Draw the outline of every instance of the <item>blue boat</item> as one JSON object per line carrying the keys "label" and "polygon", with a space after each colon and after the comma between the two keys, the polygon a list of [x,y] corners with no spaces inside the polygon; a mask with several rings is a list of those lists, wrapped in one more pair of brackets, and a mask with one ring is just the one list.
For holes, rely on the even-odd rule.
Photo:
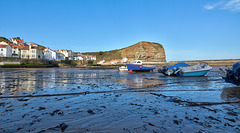
{"label": "blue boat", "polygon": [[142,61],[140,60],[136,60],[131,64],[126,64],[128,70],[136,71],[141,72],[154,71],[152,70],[156,68],[156,66],[144,66],[142,65]]}
{"label": "blue boat", "polygon": [[176,76],[175,71],[180,67],[185,67],[189,66],[189,64],[182,62],[176,64],[172,66],[167,67],[169,66],[164,66],[158,70],[158,72],[164,74],[166,76]]}
{"label": "blue boat", "polygon": [[189,77],[200,76],[204,76],[213,68],[205,63],[198,63],[197,65],[191,66],[177,68],[179,69],[176,71],[175,72],[176,75],[182,77]]}

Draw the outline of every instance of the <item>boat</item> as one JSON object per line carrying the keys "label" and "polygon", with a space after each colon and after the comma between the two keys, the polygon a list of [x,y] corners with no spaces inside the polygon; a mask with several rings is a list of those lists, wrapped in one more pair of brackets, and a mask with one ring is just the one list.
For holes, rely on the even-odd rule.
{"label": "boat", "polygon": [[176,76],[175,71],[178,71],[176,70],[180,67],[184,67],[189,66],[189,64],[182,62],[176,64],[172,66],[167,67],[169,66],[164,66],[158,70],[158,72],[164,74],[166,76]]}
{"label": "boat", "polygon": [[136,60],[131,64],[126,64],[128,70],[131,71],[143,72],[154,71],[152,70],[156,68],[156,66],[144,66],[142,65],[142,61],[140,60]]}
{"label": "boat", "polygon": [[127,72],[128,70],[126,66],[121,66],[120,68],[119,66],[119,71],[122,72]]}
{"label": "boat", "polygon": [[233,66],[224,66],[219,68],[222,75],[222,77],[225,81],[233,84],[239,86],[240,84],[240,62],[235,63]]}
{"label": "boat", "polygon": [[186,77],[201,76],[205,76],[212,68],[212,67],[205,63],[198,63],[197,65],[182,67],[178,67],[178,68],[174,73],[178,76],[182,77]]}

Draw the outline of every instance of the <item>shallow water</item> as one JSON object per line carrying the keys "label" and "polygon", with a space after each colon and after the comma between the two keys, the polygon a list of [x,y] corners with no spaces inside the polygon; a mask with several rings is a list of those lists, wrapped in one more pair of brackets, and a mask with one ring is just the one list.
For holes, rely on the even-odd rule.
{"label": "shallow water", "polygon": [[211,71],[204,77],[166,77],[156,72],[150,73],[136,73],[130,74],[127,72],[119,72],[116,70],[99,70],[77,69],[65,69],[54,68],[50,69],[0,69],[0,112],[1,116],[0,127],[0,132],[60,132],[61,130],[67,132],[240,132],[240,122],[239,118],[240,108],[240,88],[228,83],[225,83],[218,71]]}

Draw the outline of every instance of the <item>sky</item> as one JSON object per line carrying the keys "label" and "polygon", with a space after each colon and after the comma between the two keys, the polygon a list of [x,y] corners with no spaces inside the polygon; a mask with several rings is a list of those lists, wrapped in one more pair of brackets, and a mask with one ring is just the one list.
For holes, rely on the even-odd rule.
{"label": "sky", "polygon": [[50,48],[54,50],[61,49],[68,49],[77,52],[93,52],[106,51],[124,48],[142,41],[156,42],[162,44],[165,49],[166,57],[167,61],[201,60],[218,59],[240,59],[240,0],[0,0],[0,11],[1,15],[0,24],[0,35],[7,38],[20,37],[27,42],[34,42]]}

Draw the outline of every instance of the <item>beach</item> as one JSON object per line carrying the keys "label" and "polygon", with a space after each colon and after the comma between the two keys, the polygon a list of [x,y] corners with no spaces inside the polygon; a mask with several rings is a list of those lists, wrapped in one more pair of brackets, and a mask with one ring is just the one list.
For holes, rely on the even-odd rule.
{"label": "beach", "polygon": [[123,132],[130,133],[153,132],[188,132],[192,133],[221,132],[240,132],[240,97],[239,88],[223,80],[218,69],[214,68],[205,77],[166,77],[156,71],[149,73],[136,73],[120,72],[116,69],[104,69],[100,70],[96,69],[70,68],[66,69],[60,68],[26,68],[24,69],[0,69],[0,112],[1,116],[0,127],[0,132],[37,132],[41,133],[48,132],[65,132],[69,133],[78,132]]}

